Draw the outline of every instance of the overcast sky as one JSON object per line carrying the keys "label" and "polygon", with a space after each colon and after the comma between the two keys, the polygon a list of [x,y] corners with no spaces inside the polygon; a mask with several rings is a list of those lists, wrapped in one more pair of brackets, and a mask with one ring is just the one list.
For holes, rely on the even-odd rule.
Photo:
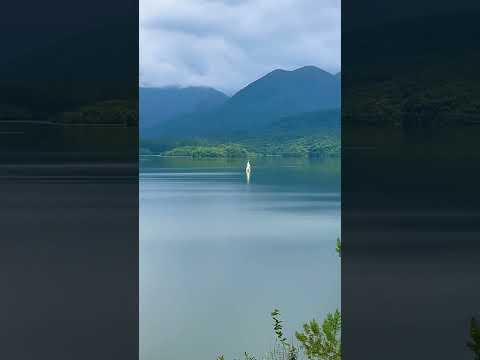
{"label": "overcast sky", "polygon": [[277,68],[290,70],[307,65],[314,65],[333,73],[340,71],[340,53],[341,39],[340,0],[140,0],[140,86],[164,86],[168,85],[191,86],[210,86],[229,93],[236,91],[265,74]]}

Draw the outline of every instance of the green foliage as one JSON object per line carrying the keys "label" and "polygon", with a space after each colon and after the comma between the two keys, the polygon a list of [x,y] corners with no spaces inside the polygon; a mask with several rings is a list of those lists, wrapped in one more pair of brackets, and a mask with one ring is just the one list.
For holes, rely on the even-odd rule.
{"label": "green foliage", "polygon": [[174,142],[169,142],[165,140],[141,140],[141,147],[146,155],[148,152],[160,154],[167,156],[187,156],[197,158],[243,158],[257,156],[276,156],[296,158],[321,158],[336,157],[340,155],[340,141],[339,137],[329,136],[305,135],[305,136],[275,138],[267,137],[240,138],[232,142],[222,141],[222,139],[215,140],[197,139],[186,140]]}
{"label": "green foliage", "polygon": [[339,238],[337,238],[336,243],[336,252],[337,252],[340,257],[341,255],[341,239]]}
{"label": "green foliage", "polygon": [[467,343],[468,348],[473,352],[475,356],[474,360],[480,360],[480,327],[476,319],[472,318],[470,322],[470,339]]}
{"label": "green foliage", "polygon": [[171,150],[162,153],[167,156],[187,156],[197,158],[246,158],[251,155],[248,150],[244,147],[240,145],[236,144],[221,144],[223,145],[209,146],[185,146],[177,147]]}
{"label": "green foliage", "polygon": [[303,348],[308,359],[341,360],[341,342],[340,338],[341,322],[341,317],[340,313],[337,309],[333,314],[329,313],[323,322],[321,328],[316,320],[313,320],[303,325],[303,332],[296,332],[295,335]]}
{"label": "green foliage", "polygon": [[291,344],[287,340],[283,332],[283,328],[282,323],[283,322],[280,317],[280,311],[277,309],[275,309],[270,313],[274,323],[273,326],[274,332],[278,340],[283,347],[286,351],[287,360],[297,360],[297,349]]}
{"label": "green foliage", "polygon": [[322,135],[318,134],[300,135],[280,137],[260,137],[246,138],[240,141],[250,150],[260,155],[275,155],[285,157],[312,158],[319,158],[339,156],[340,152],[340,140],[338,136]]}
{"label": "green foliage", "polygon": [[282,344],[286,346],[288,345],[287,340],[283,333],[283,330],[282,321],[280,318],[280,312],[278,309],[274,309],[271,313],[271,316],[274,322],[273,328],[277,338],[280,342]]}

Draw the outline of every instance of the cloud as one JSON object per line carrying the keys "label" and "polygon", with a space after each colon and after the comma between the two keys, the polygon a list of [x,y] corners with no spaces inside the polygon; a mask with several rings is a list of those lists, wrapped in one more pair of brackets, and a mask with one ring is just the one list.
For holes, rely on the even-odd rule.
{"label": "cloud", "polygon": [[340,71],[340,0],[140,0],[140,84],[146,86],[164,86],[169,85],[192,86],[211,86],[227,92],[236,91],[263,75],[277,68],[281,68],[289,70],[306,65],[314,65],[331,72]]}

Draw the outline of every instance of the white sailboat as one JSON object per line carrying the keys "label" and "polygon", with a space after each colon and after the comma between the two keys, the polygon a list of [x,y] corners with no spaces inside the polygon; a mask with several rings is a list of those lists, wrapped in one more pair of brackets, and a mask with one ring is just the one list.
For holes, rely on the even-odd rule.
{"label": "white sailboat", "polygon": [[251,171],[251,166],[249,161],[247,161],[247,164],[245,170],[246,175],[247,179],[247,183],[249,183],[250,179]]}

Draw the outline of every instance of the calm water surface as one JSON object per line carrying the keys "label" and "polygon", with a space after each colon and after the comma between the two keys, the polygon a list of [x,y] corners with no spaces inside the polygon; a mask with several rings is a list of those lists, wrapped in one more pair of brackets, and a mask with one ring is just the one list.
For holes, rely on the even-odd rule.
{"label": "calm water surface", "polygon": [[340,262],[335,252],[335,240],[340,234],[340,177],[338,161],[276,160],[254,160],[250,184],[245,180],[244,161],[176,159],[144,156],[141,160],[140,189],[140,356],[142,360],[213,360],[222,352],[227,359],[240,358],[244,351],[257,355],[265,353],[275,343],[269,314],[274,307],[281,309],[289,335],[300,328],[303,322],[314,317],[318,318],[340,306]]}

